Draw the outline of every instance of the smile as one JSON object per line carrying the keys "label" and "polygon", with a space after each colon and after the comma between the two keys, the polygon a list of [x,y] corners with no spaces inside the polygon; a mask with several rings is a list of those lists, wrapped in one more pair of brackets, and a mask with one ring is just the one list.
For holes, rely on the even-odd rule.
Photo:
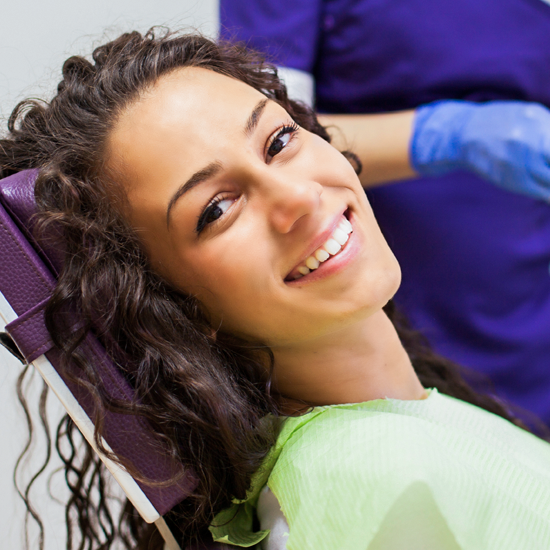
{"label": "smile", "polygon": [[343,214],[342,218],[327,241],[305,260],[304,263],[296,267],[288,276],[285,280],[297,280],[317,269],[330,258],[339,254],[347,242],[353,230],[352,225]]}

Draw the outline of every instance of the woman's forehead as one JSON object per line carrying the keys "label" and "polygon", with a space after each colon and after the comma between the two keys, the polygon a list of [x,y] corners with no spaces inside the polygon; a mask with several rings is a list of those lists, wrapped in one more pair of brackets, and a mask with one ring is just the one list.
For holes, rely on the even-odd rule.
{"label": "woman's forehead", "polygon": [[238,117],[242,110],[246,113],[250,105],[254,105],[263,95],[255,89],[239,80],[207,69],[196,67],[186,67],[172,72],[160,78],[154,85],[123,113],[118,122],[123,124],[156,126],[160,128],[168,128],[172,126],[175,118],[180,122],[187,122],[195,128],[215,124]]}
{"label": "woman's forehead", "polygon": [[147,158],[158,157],[159,161],[167,155],[182,154],[192,159],[205,150],[223,147],[233,139],[235,131],[243,127],[258,101],[266,98],[260,92],[238,80],[204,68],[186,67],[162,77],[135,102],[126,108],[118,118],[109,138],[108,148],[111,166],[120,168],[124,165],[138,166]]}

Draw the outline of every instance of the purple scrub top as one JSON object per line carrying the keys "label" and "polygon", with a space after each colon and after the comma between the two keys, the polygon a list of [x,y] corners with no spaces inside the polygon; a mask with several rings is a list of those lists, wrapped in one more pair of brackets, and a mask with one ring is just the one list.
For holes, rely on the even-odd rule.
{"label": "purple scrub top", "polygon": [[[534,101],[550,106],[550,7],[541,0],[332,0],[276,0],[221,0],[222,37],[241,40],[268,53],[272,61],[312,73],[315,78],[317,107],[321,112],[348,113],[384,112],[411,108],[434,100],[450,98],[471,100],[512,99]],[[416,327],[424,332],[439,352],[465,366],[490,375],[500,394],[550,423],[550,205],[504,191],[466,172],[443,177],[422,179],[386,186],[367,192],[376,216],[403,269],[403,282],[396,299]]]}

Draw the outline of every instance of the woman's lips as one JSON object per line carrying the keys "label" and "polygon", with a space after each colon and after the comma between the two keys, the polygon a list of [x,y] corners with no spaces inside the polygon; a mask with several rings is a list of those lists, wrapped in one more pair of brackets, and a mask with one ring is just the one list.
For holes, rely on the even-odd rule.
{"label": "woman's lips", "polygon": [[326,264],[331,262],[333,258],[337,258],[347,246],[353,230],[352,224],[348,221],[347,217],[343,214],[327,240],[300,264],[293,269],[285,279],[285,283],[291,283],[304,279],[310,279],[312,275],[319,269],[325,270]]}

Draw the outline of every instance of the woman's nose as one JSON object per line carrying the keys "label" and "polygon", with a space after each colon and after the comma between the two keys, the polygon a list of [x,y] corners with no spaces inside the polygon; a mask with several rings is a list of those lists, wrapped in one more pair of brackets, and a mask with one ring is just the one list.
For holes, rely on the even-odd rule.
{"label": "woman's nose", "polygon": [[315,212],[320,204],[320,198],[323,191],[322,185],[313,181],[299,181],[293,180],[279,179],[276,181],[271,181],[267,191],[268,201],[267,205],[269,220],[273,228],[280,233],[286,233],[290,232],[298,221],[302,218]]}

